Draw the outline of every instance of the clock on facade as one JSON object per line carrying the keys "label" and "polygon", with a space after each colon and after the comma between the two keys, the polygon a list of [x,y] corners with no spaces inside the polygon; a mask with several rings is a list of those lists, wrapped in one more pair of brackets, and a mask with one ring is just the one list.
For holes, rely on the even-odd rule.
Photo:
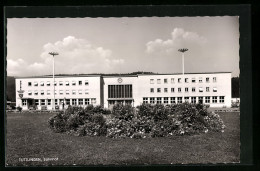
{"label": "clock on facade", "polygon": [[122,78],[118,78],[118,82],[121,83],[122,83],[123,79]]}

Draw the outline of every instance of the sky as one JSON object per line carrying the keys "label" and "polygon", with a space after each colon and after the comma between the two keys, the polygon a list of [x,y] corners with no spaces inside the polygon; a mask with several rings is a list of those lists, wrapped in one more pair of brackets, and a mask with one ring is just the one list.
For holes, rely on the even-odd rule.
{"label": "sky", "polygon": [[53,51],[59,53],[55,58],[55,74],[79,74],[102,73],[127,73],[139,71],[161,73],[182,73],[182,54],[177,50],[181,48],[186,48],[189,50],[185,54],[185,72],[189,73],[208,72],[232,72],[232,76],[239,76],[239,20],[238,16],[226,16],[222,17],[145,17],[129,18],[125,17],[119,18],[8,18],[7,20],[7,76],[31,76],[52,75],[53,57],[48,53]]}

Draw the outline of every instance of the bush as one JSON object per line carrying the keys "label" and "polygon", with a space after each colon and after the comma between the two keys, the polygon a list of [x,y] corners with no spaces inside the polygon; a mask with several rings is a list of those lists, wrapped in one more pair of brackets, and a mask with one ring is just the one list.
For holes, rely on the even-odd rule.
{"label": "bush", "polygon": [[23,108],[19,106],[18,105],[17,109],[21,114],[22,109]]}
{"label": "bush", "polygon": [[127,120],[131,120],[134,116],[134,109],[131,105],[127,105],[118,104],[114,105],[112,110],[112,114],[116,116],[117,118]]}

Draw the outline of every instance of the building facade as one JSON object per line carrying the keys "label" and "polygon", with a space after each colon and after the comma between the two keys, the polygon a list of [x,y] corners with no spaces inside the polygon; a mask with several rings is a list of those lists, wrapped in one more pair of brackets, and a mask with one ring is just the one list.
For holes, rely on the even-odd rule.
{"label": "building facade", "polygon": [[[108,76],[102,75],[62,76],[55,76],[55,109],[61,109],[65,108],[69,105],[75,105],[84,107],[90,104],[103,106],[110,109],[115,103],[130,104],[135,107],[143,103],[158,104],[172,104],[181,103],[185,101],[191,103],[201,103],[210,105],[212,107],[231,107],[231,72],[220,72],[218,73],[192,73],[181,75],[183,74],[146,74],[126,75]],[[32,106],[36,106],[37,109],[44,110],[42,109],[51,110],[54,106],[54,86],[52,77],[39,77],[35,78],[16,78],[16,100],[17,106],[21,106],[24,110],[28,109]]]}

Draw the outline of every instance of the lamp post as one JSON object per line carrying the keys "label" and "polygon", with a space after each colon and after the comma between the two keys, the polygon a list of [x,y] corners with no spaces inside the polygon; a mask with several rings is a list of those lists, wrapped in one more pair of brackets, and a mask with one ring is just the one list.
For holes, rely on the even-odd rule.
{"label": "lamp post", "polygon": [[60,55],[56,52],[49,52],[49,54],[53,56],[53,104],[52,109],[55,110],[55,57],[54,59],[55,55]]}
{"label": "lamp post", "polygon": [[[185,81],[184,78],[185,80],[184,75],[184,53],[189,50],[186,48],[181,48],[183,49],[178,49],[179,52],[182,52],[182,71],[183,79],[183,83]],[[184,92],[183,95],[182,99],[183,98],[182,100],[184,101]],[[185,87],[184,90],[185,92]]]}

